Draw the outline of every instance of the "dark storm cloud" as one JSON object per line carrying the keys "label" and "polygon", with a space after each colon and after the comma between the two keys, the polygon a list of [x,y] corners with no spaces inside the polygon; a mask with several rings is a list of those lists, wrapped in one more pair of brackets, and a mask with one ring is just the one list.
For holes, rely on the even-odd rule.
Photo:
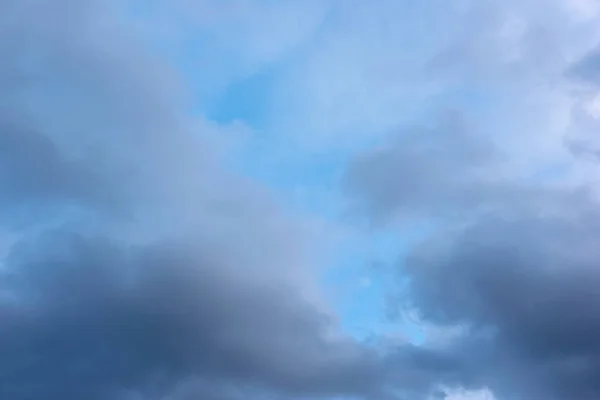
{"label": "dark storm cloud", "polygon": [[0,366],[0,393],[3,398],[70,398],[110,399],[122,389],[168,390],[176,383],[196,378],[213,380],[213,386],[232,384],[292,394],[313,395],[340,393],[367,393],[374,388],[379,378],[375,357],[352,342],[326,338],[331,321],[287,287],[241,279],[208,250],[188,247],[180,243],[157,245],[146,248],[132,248],[97,237],[85,237],[54,232],[47,236],[19,246],[8,258],[10,267],[3,271],[3,295],[7,300],[3,309],[0,346],[3,356]]}
{"label": "dark storm cloud", "polygon": [[[263,189],[222,169],[196,122],[187,117],[185,99],[172,69],[156,60],[140,39],[112,11],[113,1],[0,1],[0,196],[5,214],[0,223],[13,238],[7,255],[0,258],[0,398],[36,400],[74,399],[109,400],[154,399],[225,399],[351,396],[371,397],[382,393],[385,375],[379,355],[353,340],[339,335],[334,318],[313,301],[305,281],[313,243],[307,226],[278,210]],[[24,215],[19,224],[10,224],[16,207]]]}
{"label": "dark storm cloud", "polygon": [[600,388],[597,384],[600,355],[600,321],[598,317],[600,273],[598,266],[599,256],[597,242],[600,237],[600,217],[595,210],[576,204],[583,209],[575,215],[547,216],[531,213],[512,220],[490,217],[483,218],[463,231],[450,232],[426,243],[407,260],[403,269],[411,279],[410,304],[418,309],[427,320],[447,324],[463,324],[475,332],[489,332],[482,340],[472,332],[461,339],[463,347],[490,355],[479,367],[487,374],[503,374],[501,391],[519,393],[522,380],[549,398],[597,398]]}
{"label": "dark storm cloud", "polygon": [[[455,125],[442,122],[434,131],[424,135],[402,132],[395,143],[382,150],[360,157],[351,168],[347,177],[351,194],[367,205],[372,215],[398,213],[433,218],[434,233],[411,251],[397,266],[402,281],[410,280],[409,288],[395,298],[397,307],[416,311],[423,320],[441,327],[462,327],[462,333],[446,347],[431,352],[447,356],[444,363],[440,359],[426,368],[430,382],[447,382],[471,387],[490,386],[500,399],[562,399],[566,398],[595,399],[600,396],[600,270],[600,217],[597,204],[586,189],[568,190],[529,181],[494,177],[494,171],[499,162],[498,151],[483,145],[477,136],[469,135]],[[449,215],[462,217],[452,223],[444,217]],[[444,374],[443,370],[453,371],[451,375]],[[429,140],[438,137],[432,146]]]}

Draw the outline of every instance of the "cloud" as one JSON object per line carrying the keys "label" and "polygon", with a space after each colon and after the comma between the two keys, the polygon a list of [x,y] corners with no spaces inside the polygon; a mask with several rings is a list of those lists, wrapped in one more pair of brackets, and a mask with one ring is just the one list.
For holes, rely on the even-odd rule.
{"label": "cloud", "polygon": [[[432,109],[444,108],[448,102],[468,102],[471,95],[483,99],[484,104],[473,104],[472,108],[485,107],[485,103],[520,98],[514,92],[531,93],[520,100],[541,96],[556,107],[554,120],[562,117],[563,97],[552,89],[567,64],[577,59],[599,40],[597,25],[598,14],[593,7],[562,0],[553,0],[540,7],[538,1],[455,1],[442,8],[435,2],[425,1],[409,5],[386,0],[366,4],[358,2],[323,1],[326,17],[323,22],[275,64],[266,69],[274,81],[262,94],[274,112],[267,116],[273,129],[296,135],[293,139],[330,151],[370,145],[387,132],[401,124],[421,119]],[[273,30],[280,37],[287,37],[281,30]],[[303,18],[299,18],[299,26],[305,26]],[[544,118],[549,118],[545,111],[540,111]]]}
{"label": "cloud", "polygon": [[36,399],[95,399],[102,400],[211,398],[215,399],[320,397],[327,396],[374,396],[382,391],[385,377],[381,355],[339,332],[334,314],[319,302],[314,285],[323,247],[327,245],[329,232],[317,232],[312,222],[288,214],[274,201],[268,189],[227,169],[209,136],[217,130],[210,122],[190,117],[188,98],[175,67],[164,62],[138,31],[125,24],[120,4],[97,1],[2,1],[0,16],[0,86],[2,90],[0,126],[0,196],[3,206],[2,227],[12,239],[3,251],[0,277],[0,397]]}
{"label": "cloud", "polygon": [[12,301],[3,308],[2,342],[2,394],[9,397],[42,398],[87,398],[110,399],[113,394],[126,389],[149,390],[168,390],[176,384],[191,379],[208,380],[214,389],[231,385],[302,395],[315,395],[341,393],[368,393],[377,383],[377,358],[351,341],[328,338],[331,320],[284,285],[250,280],[221,265],[219,256],[193,242],[187,246],[179,242],[137,248],[94,236],[87,237],[72,233],[51,232],[22,244],[10,254],[9,269],[3,274],[6,296]]}
{"label": "cloud", "polygon": [[[521,154],[506,142],[498,141],[485,131],[441,117],[433,128],[400,130],[394,138],[380,148],[360,154],[351,165],[346,176],[348,193],[369,215],[389,225],[394,215],[429,222],[432,234],[396,263],[399,282],[407,282],[392,299],[402,312],[416,314],[423,322],[441,330],[457,330],[458,334],[436,346],[423,345],[432,352],[433,363],[425,368],[432,382],[467,388],[489,388],[498,399],[544,398],[553,399],[571,398],[592,399],[600,395],[597,372],[600,353],[598,314],[599,255],[595,243],[600,239],[598,206],[594,180],[574,179],[583,163],[592,171],[598,172],[597,160],[590,162],[581,159],[582,152],[554,160],[563,172],[548,176],[542,174],[550,164],[536,162],[524,173],[511,168],[510,163]],[[582,134],[580,120],[573,118],[557,144],[568,153],[565,137]],[[575,64],[577,70],[594,69],[592,53]],[[578,94],[574,94],[574,116],[581,112]],[[572,70],[568,64],[563,72]],[[446,363],[439,361],[445,355]]]}
{"label": "cloud", "polygon": [[358,205],[364,205],[375,214],[380,214],[384,221],[400,209],[409,218],[422,217],[424,213],[447,214],[457,210],[483,206],[484,201],[493,199],[493,193],[488,193],[497,189],[497,184],[488,173],[495,163],[494,158],[500,157],[490,142],[484,137],[479,137],[468,127],[464,118],[454,112],[442,117],[436,126],[404,130],[398,133],[396,138],[390,143],[360,154],[349,168],[346,182],[349,191],[359,194]]}
{"label": "cloud", "polygon": [[[316,1],[303,5],[265,2],[138,2],[11,0],[0,2],[0,195],[2,240],[0,283],[0,397],[34,399],[151,400],[303,398],[426,399],[482,398],[598,398],[597,247],[600,224],[596,201],[597,149],[594,145],[598,22],[598,9],[587,1],[525,1],[455,2],[445,10],[426,0],[406,10],[387,0],[369,3]],[[393,294],[398,308],[426,326],[423,344],[376,337],[368,346],[340,332],[336,314],[321,298],[317,280],[336,233],[328,226],[289,212],[264,185],[237,172],[220,152],[244,124],[221,126],[195,113],[238,82],[265,71],[273,73],[265,102],[277,106],[270,110],[268,140],[287,143],[304,162],[312,163],[314,154],[296,146],[298,135],[335,153],[335,158],[364,144],[381,146],[358,150],[348,169],[343,187],[357,211],[388,227],[411,228],[396,222],[423,222],[430,234],[393,267],[403,289]]]}
{"label": "cloud", "polygon": [[573,215],[545,215],[541,212],[529,212],[510,220],[494,215],[482,218],[467,228],[442,232],[430,241],[426,242],[407,259],[401,270],[411,278],[408,305],[417,309],[425,319],[443,325],[460,325],[468,328],[455,344],[465,360],[473,365],[481,382],[504,394],[517,393],[555,398],[571,397],[594,398],[597,394],[595,371],[598,355],[596,305],[598,301],[595,288],[598,284],[596,263],[597,215],[593,205],[571,204],[580,209]]}

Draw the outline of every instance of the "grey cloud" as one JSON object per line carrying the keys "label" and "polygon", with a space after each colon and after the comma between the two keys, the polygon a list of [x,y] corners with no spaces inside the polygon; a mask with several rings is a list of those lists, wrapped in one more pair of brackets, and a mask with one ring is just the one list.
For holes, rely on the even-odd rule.
{"label": "grey cloud", "polygon": [[[597,243],[600,238],[600,216],[591,190],[585,187],[569,189],[508,176],[496,179],[499,151],[481,144],[480,137],[456,132],[456,125],[441,122],[436,131],[418,135],[419,130],[400,133],[397,140],[382,150],[359,157],[349,170],[347,178],[351,195],[360,200],[374,218],[395,213],[429,220],[433,233],[398,262],[397,269],[401,282],[410,281],[408,287],[393,295],[393,300],[398,308],[415,312],[425,321],[439,327],[463,327],[462,333],[443,348],[432,348],[431,362],[423,364],[422,377],[425,386],[442,382],[467,387],[490,386],[500,399],[563,398],[594,399],[600,396],[598,369],[600,357],[599,280]],[[447,215],[460,217],[448,220]],[[428,141],[437,138],[433,145]]]}
{"label": "grey cloud", "polygon": [[59,200],[66,201],[85,201],[99,205],[108,205],[117,199],[111,199],[110,185],[103,181],[86,165],[77,159],[71,159],[63,154],[55,143],[49,138],[25,127],[16,125],[13,118],[6,118],[6,123],[0,115],[0,189],[2,202],[5,209],[11,209],[11,205],[19,206],[40,200],[45,201]]}
{"label": "grey cloud", "polygon": [[[109,11],[108,3],[92,1],[77,2],[65,0],[58,6],[45,1],[3,2],[6,11],[0,20],[0,57],[3,61],[0,67],[0,117],[2,164],[1,181],[3,198],[12,198],[14,205],[47,200],[73,200],[92,206],[123,206],[123,199],[141,191],[135,183],[131,164],[137,164],[139,171],[156,156],[157,148],[166,153],[174,140],[158,140],[171,130],[174,137],[180,136],[181,127],[174,111],[176,102],[174,79],[164,67],[145,52],[142,42],[120,24]],[[133,180],[128,186],[121,183],[128,178]],[[146,155],[152,147],[154,154]]]}
{"label": "grey cloud", "polygon": [[596,86],[600,80],[600,49],[596,48],[589,51],[586,55],[571,66],[566,72],[567,77],[585,82]]}
{"label": "grey cloud", "polygon": [[497,165],[502,156],[484,136],[478,134],[459,113],[449,113],[439,119],[434,126],[402,129],[394,135],[393,140],[381,148],[359,155],[350,166],[345,179],[346,188],[359,207],[364,207],[373,214],[384,218],[397,213],[406,218],[419,218],[432,213],[438,215],[450,216],[474,208],[492,205],[499,191],[506,195],[514,188],[505,185],[498,177],[490,176],[488,172]]}
{"label": "grey cloud", "polygon": [[53,232],[49,236],[21,245],[9,256],[10,268],[3,271],[4,295],[12,301],[5,303],[1,329],[0,393],[2,397],[39,399],[48,398],[76,398],[109,399],[112,392],[127,389],[167,390],[169,386],[195,377],[213,380],[213,386],[234,384],[296,395],[321,395],[331,393],[367,393],[377,387],[380,377],[375,356],[351,341],[346,342],[326,339],[329,319],[284,286],[247,281],[228,273],[208,251],[186,248],[179,243],[141,248],[127,248],[105,239]]}
{"label": "grey cloud", "polygon": [[410,276],[411,284],[409,305],[417,309],[427,320],[445,324],[463,324],[471,329],[461,340],[460,350],[470,349],[474,353],[462,355],[468,359],[481,352],[490,356],[472,363],[479,365],[482,383],[488,383],[493,373],[500,392],[517,394],[534,389],[546,398],[594,398],[598,397],[597,375],[600,345],[598,311],[598,250],[595,244],[599,236],[598,215],[594,209],[575,204],[583,209],[574,216],[545,216],[533,213],[511,220],[491,217],[482,219],[464,231],[448,232],[421,246],[405,263],[402,271]]}

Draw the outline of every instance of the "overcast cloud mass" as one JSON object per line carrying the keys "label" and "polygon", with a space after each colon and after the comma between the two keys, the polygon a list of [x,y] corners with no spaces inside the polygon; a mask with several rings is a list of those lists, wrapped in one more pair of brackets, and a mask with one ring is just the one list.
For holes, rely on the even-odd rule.
{"label": "overcast cloud mass", "polygon": [[598,192],[600,145],[600,4],[595,0],[461,0],[408,2],[389,0],[358,1],[182,0],[145,2],[121,0],[0,0],[0,399],[31,400],[348,400],[594,400],[600,398],[600,217]]}

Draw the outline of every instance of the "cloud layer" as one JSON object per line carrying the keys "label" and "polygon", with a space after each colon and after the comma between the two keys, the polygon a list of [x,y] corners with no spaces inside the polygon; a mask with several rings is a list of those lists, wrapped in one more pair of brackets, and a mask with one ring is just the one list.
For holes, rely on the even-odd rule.
{"label": "cloud layer", "polygon": [[[163,2],[0,0],[0,398],[39,400],[336,399],[597,399],[600,395],[599,251],[600,217],[598,210],[598,53],[600,9],[595,1],[451,1],[445,10],[428,0],[412,6],[386,1],[233,2],[187,1]],[[426,237],[401,255],[391,269],[393,282],[373,283],[400,317],[414,317],[426,333],[424,340],[388,340],[382,332],[372,331],[372,342],[361,342],[340,328],[341,317],[320,284],[342,231],[364,238],[382,228],[401,234],[426,225]],[[339,170],[346,171],[339,187],[331,188],[336,215],[303,215],[281,200],[302,184],[302,175],[285,163],[272,168],[288,186],[260,180],[231,160],[231,142],[256,163],[289,157],[300,165],[328,165],[337,172],[321,171],[329,185]],[[209,115],[235,89],[261,75],[265,86],[247,95],[263,107],[254,121],[214,122]],[[363,218],[373,222],[366,233],[355,221]]]}

